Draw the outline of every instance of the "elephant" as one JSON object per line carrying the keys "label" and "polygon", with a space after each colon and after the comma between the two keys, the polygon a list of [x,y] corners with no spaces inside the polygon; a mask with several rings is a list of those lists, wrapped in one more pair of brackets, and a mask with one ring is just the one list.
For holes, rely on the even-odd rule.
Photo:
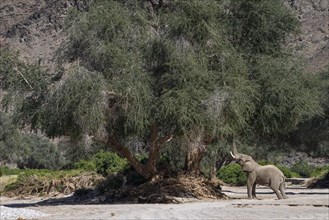
{"label": "elephant", "polygon": [[231,155],[236,162],[241,166],[243,171],[247,174],[247,187],[248,199],[253,199],[251,198],[257,199],[256,194],[256,184],[264,185],[268,185],[276,194],[279,199],[286,199],[287,197],[285,193],[285,177],[281,170],[279,170],[276,166],[272,165],[268,165],[262,166],[255,162],[251,156],[239,153],[236,148],[234,141],[232,147],[233,152],[230,150]]}

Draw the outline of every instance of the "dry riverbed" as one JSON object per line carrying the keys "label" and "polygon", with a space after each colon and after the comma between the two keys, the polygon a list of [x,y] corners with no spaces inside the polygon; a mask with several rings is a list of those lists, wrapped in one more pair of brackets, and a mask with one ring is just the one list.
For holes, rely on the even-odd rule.
{"label": "dry riverbed", "polygon": [[[273,219],[277,220],[282,219],[300,219],[329,220],[329,189],[307,189],[299,187],[287,187],[288,200],[277,200],[276,197],[270,189],[262,187],[257,188],[256,192],[260,200],[250,200],[246,199],[246,187],[227,187],[223,186],[223,192],[231,199],[223,200],[199,200],[181,204],[119,204],[81,205],[75,205],[71,203],[65,203],[65,199],[59,199],[57,203],[48,203],[49,198],[43,198],[17,199],[1,197],[0,215],[0,219],[16,219],[20,217],[23,219],[67,220],[94,219],[98,219],[102,220],[107,219],[225,219],[230,220],[255,219],[260,220]],[[18,215],[5,217],[11,211],[15,211]],[[27,211],[31,211],[30,217]]]}

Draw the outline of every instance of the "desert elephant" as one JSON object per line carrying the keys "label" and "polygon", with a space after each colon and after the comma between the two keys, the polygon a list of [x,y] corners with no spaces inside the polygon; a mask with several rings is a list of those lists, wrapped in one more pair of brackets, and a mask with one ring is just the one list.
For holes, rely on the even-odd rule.
{"label": "desert elephant", "polygon": [[268,185],[276,194],[279,199],[286,199],[287,197],[285,193],[285,177],[281,170],[279,170],[276,166],[272,165],[261,166],[253,160],[251,156],[239,153],[236,148],[234,141],[233,143],[233,152],[234,153],[230,152],[232,156],[242,168],[242,169],[247,175],[247,190],[249,199],[256,198],[256,192],[255,192],[257,184],[264,185]]}

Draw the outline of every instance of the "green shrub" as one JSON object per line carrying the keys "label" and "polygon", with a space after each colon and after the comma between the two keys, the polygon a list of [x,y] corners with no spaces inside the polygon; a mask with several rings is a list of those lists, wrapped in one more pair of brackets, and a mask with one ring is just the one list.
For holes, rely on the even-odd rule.
{"label": "green shrub", "polygon": [[74,168],[77,169],[88,171],[96,171],[96,166],[95,161],[91,160],[82,160],[74,164]]}
{"label": "green shrub", "polygon": [[328,188],[329,184],[329,169],[323,172],[318,176],[314,178],[313,179],[308,185],[307,187],[310,188]]}
{"label": "green shrub", "polygon": [[318,177],[322,176],[327,173],[329,173],[329,165],[323,165],[325,166],[316,167],[311,173],[311,177]]}
{"label": "green shrub", "polygon": [[45,169],[12,169],[5,167],[1,167],[0,169],[4,176],[5,175],[19,175],[19,178],[23,178],[32,176],[47,177],[59,178],[77,176],[79,175],[83,172],[80,170],[61,170],[57,171]]}
{"label": "green shrub", "polygon": [[241,166],[235,163],[234,164],[230,164],[226,166],[225,166],[221,169],[219,171],[217,175],[218,178],[222,180],[226,183],[239,186],[244,185],[246,184],[247,180],[246,174],[242,171]]}
{"label": "green shrub", "polygon": [[5,166],[1,167],[0,168],[0,176],[4,175],[2,176],[13,175],[17,175],[21,173],[23,171],[19,169],[12,169]]}
{"label": "green shrub", "polygon": [[109,174],[117,173],[120,172],[124,172],[128,167],[128,161],[125,159],[121,158],[118,154],[111,152],[106,152],[102,150],[101,150],[93,156],[90,160],[81,160],[78,162],[74,164],[74,168],[76,169],[88,171],[95,171],[100,174],[106,176]]}
{"label": "green shrub", "polygon": [[17,163],[20,168],[38,169],[42,169],[59,170],[64,166],[66,162],[55,144],[51,143],[49,139],[32,134],[26,135],[22,134],[22,141],[21,146],[26,149],[26,154],[21,156]]}
{"label": "green shrub", "polygon": [[291,172],[292,171],[299,174],[301,177],[305,177],[306,178],[311,177],[312,172],[316,170],[315,166],[309,165],[307,162],[303,161],[298,161],[300,162],[296,162],[291,168]]}
{"label": "green shrub", "polygon": [[117,173],[121,171],[122,172],[126,169],[128,168],[128,161],[125,159],[121,158],[118,154],[111,152],[106,152],[102,150],[96,154],[93,159],[95,162],[96,169],[97,173],[99,173],[105,176],[111,173]]}

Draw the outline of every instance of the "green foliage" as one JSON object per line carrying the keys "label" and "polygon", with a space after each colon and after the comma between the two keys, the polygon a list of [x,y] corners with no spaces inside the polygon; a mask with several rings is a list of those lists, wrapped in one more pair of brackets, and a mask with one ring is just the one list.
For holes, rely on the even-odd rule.
{"label": "green foliage", "polygon": [[21,155],[25,153],[25,150],[19,147],[22,138],[18,131],[16,126],[12,123],[12,119],[7,114],[0,112],[0,149],[1,153],[0,158],[1,161],[5,161],[11,163],[16,162]]}
{"label": "green foliage", "polygon": [[239,186],[244,185],[246,184],[247,180],[246,174],[242,171],[241,166],[238,164],[234,163],[223,167],[223,168],[218,171],[217,177],[225,182],[225,183]]}
{"label": "green foliage", "polygon": [[[110,132],[120,136],[126,136],[132,133],[145,133],[149,125],[150,104],[153,100],[149,85],[149,80],[142,67],[141,44],[146,35],[145,24],[145,19],[147,19],[137,3],[136,5],[111,0],[113,1],[99,1],[95,2],[88,13],[79,13],[70,20],[67,27],[70,34],[69,46],[65,49],[72,59],[82,59],[84,64],[87,68],[99,71],[106,83],[106,87],[101,90],[107,96],[109,106],[103,106],[108,112],[107,125]],[[103,102],[103,100],[94,100],[99,101]]]}
{"label": "green foliage", "polygon": [[279,0],[245,0],[235,1],[231,0],[229,8],[231,13],[228,14],[228,24],[232,41],[236,48],[250,54],[274,54],[281,52],[283,43],[288,35],[297,31],[299,24],[297,17],[285,6],[283,1]]}
{"label": "green foliage", "polygon": [[327,169],[315,178],[314,178],[312,182],[311,181],[307,187],[310,188],[328,188],[329,182],[329,170]]}
{"label": "green foliage", "polygon": [[316,76],[304,72],[293,62],[286,57],[279,58],[275,58],[267,56],[256,57],[254,64],[253,65],[253,72],[252,76],[259,86],[259,94],[261,94],[257,104],[257,109],[254,122],[253,123],[258,131],[266,134],[281,133],[286,133],[292,129],[296,129],[298,124],[316,115],[320,115],[324,112],[322,110],[321,80]]}
{"label": "green foliage", "polygon": [[[44,71],[42,71],[40,66],[36,64],[27,64],[17,59],[18,53],[13,51],[6,47],[0,48],[0,88],[6,91],[3,98],[2,103],[3,108],[8,111],[12,104],[16,105],[16,110],[25,108],[25,104],[39,106],[40,102],[43,98],[43,94],[46,90],[48,77]],[[35,120],[35,118],[31,115],[26,114],[25,117],[32,118],[29,120]]]}
{"label": "green foliage", "polygon": [[[324,114],[320,116],[313,117],[313,118],[299,125],[298,129],[291,135],[295,144],[301,146],[303,146],[298,149],[306,152],[314,157],[324,157],[329,158],[329,65],[323,72],[319,73],[322,91],[323,98],[324,102],[323,101]],[[314,77],[314,75],[311,76]]]}
{"label": "green foliage", "polygon": [[[169,7],[162,7],[151,17],[139,1],[134,4],[113,0],[94,2],[88,12],[73,12],[67,21],[67,30],[70,34],[68,46],[65,50],[72,60],[82,59],[83,67],[64,74],[68,76],[61,85],[51,88],[43,105],[39,105],[28,115],[34,115],[33,121],[49,136],[60,136],[65,135],[78,136],[82,133],[95,133],[101,126],[107,126],[108,132],[117,136],[126,137],[132,135],[147,135],[150,124],[154,123],[166,130],[174,130],[181,134],[188,132],[196,127],[213,135],[229,136],[238,134],[250,128],[258,106],[261,115],[273,109],[261,119],[260,126],[266,132],[280,126],[290,116],[282,117],[281,106],[272,108],[268,105],[267,97],[259,98],[263,88],[267,88],[265,80],[251,80],[249,68],[246,61],[237,48],[233,47],[221,24],[224,9],[220,2],[214,0],[202,2],[196,0],[173,1]],[[285,35],[293,30],[294,21],[286,8],[276,0],[271,8],[271,2],[263,0],[261,3],[244,1],[237,3],[232,2],[232,14],[236,19],[233,23],[240,27],[241,36],[247,33],[256,36],[250,47],[259,46],[266,48],[281,44]],[[307,98],[315,102],[305,104],[303,96],[299,102],[285,111],[289,112],[293,109],[300,118],[290,117],[294,126],[305,117],[319,113],[318,104],[311,91]],[[247,24],[253,24],[252,20],[244,22],[246,17],[258,20],[258,15],[265,20],[262,24],[246,30]],[[148,26],[154,22],[156,26],[156,34],[148,32]],[[270,71],[263,71],[272,77],[278,69],[274,68]],[[265,65],[259,64],[261,72],[269,62],[274,62],[271,58]],[[264,42],[271,43],[258,44],[258,37],[265,38]],[[315,107],[305,116],[309,106]],[[26,121],[24,111],[20,120]],[[28,101],[22,110],[29,109]],[[291,69],[282,72],[289,75]],[[108,100],[108,105],[104,105],[104,98]],[[258,30],[267,26],[268,30]],[[273,120],[278,114],[280,119]],[[274,96],[273,103],[278,103]],[[250,17],[248,13],[256,13]],[[251,7],[254,12],[248,12]],[[296,98],[286,93],[292,99]],[[275,39],[269,38],[275,35]],[[101,122],[107,121],[106,125]]]}
{"label": "green foliage", "polygon": [[72,69],[72,71],[62,83],[54,88],[49,95],[41,110],[41,116],[40,121],[42,130],[50,137],[60,136],[65,134],[69,134],[73,137],[77,137],[88,131],[91,132],[95,131],[104,121],[103,108],[104,108],[103,104],[104,98],[102,94],[104,87],[103,79],[101,75],[94,72],[90,72],[83,68],[77,67]]}
{"label": "green foliage", "polygon": [[[130,9],[126,3],[114,0],[101,0],[94,3],[88,12],[80,13],[73,11],[71,15],[66,20],[66,27],[70,35],[68,55],[72,58],[81,58],[96,70],[100,71],[109,78],[130,72],[131,65],[138,59],[137,55],[138,43],[143,36],[141,32],[143,31],[145,15],[143,15],[143,11],[139,8],[139,4],[134,4]],[[135,48],[130,46],[137,46]],[[134,11],[137,13],[132,13]]]}
{"label": "green foliage", "polygon": [[128,164],[127,160],[123,159],[118,155],[116,153],[110,152],[101,151],[95,155],[93,160],[95,161],[95,165],[97,173],[99,173],[105,176],[108,174],[113,173],[123,172],[124,170],[128,168]]}
{"label": "green foliage", "polygon": [[320,177],[324,175],[324,174],[329,172],[329,165],[325,165],[323,166],[314,167],[316,168],[311,172],[310,176],[313,177]]}
{"label": "green foliage", "polygon": [[96,165],[94,160],[81,160],[79,161],[74,164],[74,168],[76,169],[88,171],[96,171]]}
{"label": "green foliage", "polygon": [[47,139],[34,134],[26,134],[20,133],[15,125],[12,121],[10,115],[0,112],[0,152],[1,150],[0,160],[6,163],[16,164],[20,167],[25,168],[40,168],[56,170],[56,169],[60,169],[65,165],[66,161],[61,155],[56,145],[52,143]]}
{"label": "green foliage", "polygon": [[230,147],[230,143],[228,143],[224,141],[215,141],[217,142],[210,144],[212,145],[207,146],[205,154],[200,164],[200,168],[203,175],[211,179],[211,175],[217,175],[217,169],[215,174],[214,172],[214,168],[219,169],[223,166],[231,161],[231,157],[229,151]]}
{"label": "green foliage", "polygon": [[77,176],[83,172],[84,171],[78,170],[60,170],[60,171],[44,169],[17,169],[9,168],[1,165],[0,170],[3,176],[4,175],[18,175],[20,179],[22,181],[27,178],[34,175],[42,177],[48,177],[61,178],[66,177]]}
{"label": "green foliage", "polygon": [[108,152],[101,150],[99,152],[94,155],[91,159],[85,160],[81,160],[75,163],[74,166],[75,169],[79,169],[87,171],[95,171],[100,174],[106,176],[110,174],[121,173],[125,172],[128,168],[128,163],[126,159],[122,159],[118,154],[112,152]]}
{"label": "green foliage", "polygon": [[16,52],[12,52],[12,50],[6,47],[1,47],[0,52],[0,88],[9,91],[21,92],[32,91],[36,91],[40,92],[44,90],[46,85],[44,82],[47,78],[45,72],[42,71],[40,67],[34,64],[26,64],[18,60],[17,61],[18,53]]}
{"label": "green foliage", "polygon": [[50,142],[49,139],[32,134],[30,135],[23,135],[22,142],[19,147],[26,150],[25,154],[22,154],[17,162],[18,166],[24,168],[45,169],[56,170],[60,169],[65,165],[67,161],[63,158],[60,152],[55,144]]}
{"label": "green foliage", "polygon": [[211,36],[220,28],[219,23],[220,19],[220,15],[222,8],[218,1],[214,1],[182,0],[175,0],[172,4],[173,6],[170,14],[167,14],[168,17],[165,17],[169,20],[170,30],[169,28],[170,35],[183,37],[189,42],[194,42],[203,44],[207,42]]}
{"label": "green foliage", "polygon": [[299,161],[292,165],[291,170],[292,171],[297,173],[302,177],[311,177],[312,172],[316,171],[315,170],[315,166],[309,165],[307,162],[303,161]]}

